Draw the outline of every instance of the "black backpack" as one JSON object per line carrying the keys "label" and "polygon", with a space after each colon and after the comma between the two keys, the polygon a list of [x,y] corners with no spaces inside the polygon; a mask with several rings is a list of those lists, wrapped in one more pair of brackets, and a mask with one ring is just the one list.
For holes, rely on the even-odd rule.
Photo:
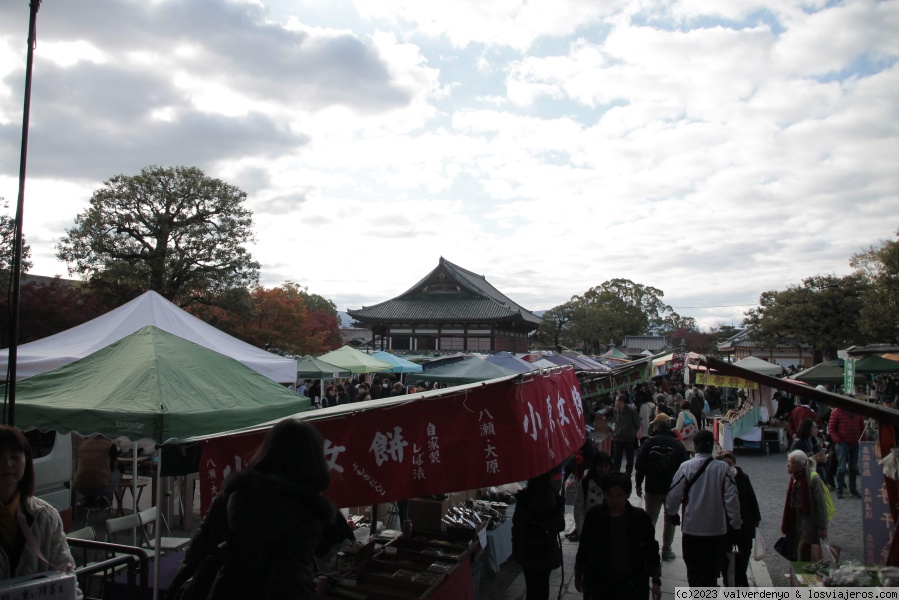
{"label": "black backpack", "polygon": [[550,533],[545,522],[532,518],[523,529],[519,546],[519,555],[517,559],[521,566],[535,568],[541,567],[547,562],[547,558],[552,554],[557,544],[557,535]]}
{"label": "black backpack", "polygon": [[654,477],[673,478],[681,462],[674,448],[668,445],[654,445],[649,452],[647,458],[645,470],[646,474]]}

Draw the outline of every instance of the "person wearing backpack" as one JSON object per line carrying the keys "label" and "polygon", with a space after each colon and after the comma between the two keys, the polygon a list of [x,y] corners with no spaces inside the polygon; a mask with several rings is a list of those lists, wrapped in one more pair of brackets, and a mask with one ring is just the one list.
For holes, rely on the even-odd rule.
{"label": "person wearing backpack", "polygon": [[736,457],[732,452],[724,451],[717,454],[718,460],[725,462],[733,471],[734,480],[737,488],[742,522],[737,538],[736,546],[738,551],[735,556],[734,581],[729,581],[726,573],[727,569],[723,570],[722,574],[725,586],[732,587],[749,587],[747,571],[757,528],[761,520],[761,515],[756,495],[749,477],[743,470],[736,466]]}
{"label": "person wearing backpack", "polygon": [[[686,448],[676,437],[671,428],[671,421],[667,414],[661,413],[656,416],[650,428],[654,433],[641,447],[636,460],[636,495],[643,498],[644,508],[651,519],[654,527],[678,467],[689,458]],[[663,560],[671,560],[675,558],[672,546],[675,530],[674,525],[666,518],[663,531],[662,556]],[[642,489],[645,480],[645,495]]]}
{"label": "person wearing backpack", "polygon": [[617,600],[646,600],[650,592],[653,600],[661,600],[661,564],[658,545],[650,518],[642,509],[632,506],[628,500],[631,490],[631,479],[622,473],[611,473],[603,479],[602,486],[605,499],[605,504],[593,508],[587,513],[575,561],[575,588],[584,594],[584,600],[598,600],[602,598],[613,598]]}
{"label": "person wearing backpack", "polygon": [[787,471],[791,476],[787,492],[782,518],[781,531],[787,538],[787,550],[784,557],[792,561],[798,560],[807,561],[811,560],[811,546],[827,538],[828,512],[825,494],[829,495],[820,476],[815,473],[815,462],[803,450],[794,450],[788,454]]}
{"label": "person wearing backpack", "polygon": [[693,440],[699,429],[697,421],[691,411],[689,401],[684,400],[681,404],[676,423],[675,428],[679,440],[681,440],[687,451],[691,456],[695,453]]}
{"label": "person wearing backpack", "polygon": [[708,430],[700,430],[694,437],[696,456],[680,465],[674,477],[673,484],[666,498],[666,513],[675,526],[682,523],[678,511],[683,509],[682,530],[682,555],[686,565],[689,587],[716,587],[728,537],[734,538],[742,524],[738,494],[731,470],[724,462],[715,460],[712,454],[715,442],[712,432]]}
{"label": "person wearing backpack", "polygon": [[549,600],[549,581],[551,572],[562,565],[562,553],[559,533],[565,529],[565,499],[554,490],[549,472],[529,480],[526,488],[516,494],[516,504],[512,519],[512,536],[513,556],[522,567],[526,584],[526,600]]}

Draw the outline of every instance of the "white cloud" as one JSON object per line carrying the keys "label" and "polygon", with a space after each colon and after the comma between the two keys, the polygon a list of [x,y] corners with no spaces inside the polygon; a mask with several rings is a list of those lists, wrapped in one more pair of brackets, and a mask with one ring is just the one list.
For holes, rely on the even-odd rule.
{"label": "white cloud", "polygon": [[[43,5],[34,98],[28,198],[52,208],[28,212],[37,273],[64,273],[53,257],[52,243],[102,180],[118,172],[135,173],[148,164],[194,164],[247,190],[260,238],[253,249],[267,286],[291,279],[333,299],[341,309],[385,300],[407,289],[443,256],[487,278],[526,308],[546,309],[616,276],[661,288],[672,306],[737,305],[816,273],[847,272],[851,252],[894,233],[899,206],[899,104],[897,75],[899,2],[857,0],[835,5],[800,1],[668,2],[509,1],[436,3],[347,0],[323,6],[309,2],[120,2],[100,10],[87,0]],[[0,162],[0,194],[13,199],[24,56],[18,12],[0,3]],[[686,309],[707,324],[740,317],[742,308]],[[384,258],[403,259],[399,270]]]}

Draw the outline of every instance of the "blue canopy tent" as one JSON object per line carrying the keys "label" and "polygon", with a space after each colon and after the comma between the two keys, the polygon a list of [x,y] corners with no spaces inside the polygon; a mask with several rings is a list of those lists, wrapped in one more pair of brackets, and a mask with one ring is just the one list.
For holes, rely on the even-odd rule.
{"label": "blue canopy tent", "polygon": [[485,357],[485,360],[499,366],[519,373],[528,372],[535,368],[532,364],[518,358],[508,352],[499,352],[499,353]]}
{"label": "blue canopy tent", "polygon": [[407,360],[384,351],[380,351],[372,355],[372,357],[392,365],[391,373],[415,373],[423,371],[423,367],[416,363]]}

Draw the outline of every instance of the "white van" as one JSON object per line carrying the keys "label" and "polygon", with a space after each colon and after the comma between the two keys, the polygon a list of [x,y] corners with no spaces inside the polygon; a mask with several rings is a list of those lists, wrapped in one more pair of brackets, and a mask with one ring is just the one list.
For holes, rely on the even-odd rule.
{"label": "white van", "polygon": [[66,530],[70,528],[72,517],[73,448],[71,433],[59,434],[55,431],[45,432],[31,430],[24,433],[32,447],[35,476],[35,495],[48,502],[57,509],[61,516]]}

